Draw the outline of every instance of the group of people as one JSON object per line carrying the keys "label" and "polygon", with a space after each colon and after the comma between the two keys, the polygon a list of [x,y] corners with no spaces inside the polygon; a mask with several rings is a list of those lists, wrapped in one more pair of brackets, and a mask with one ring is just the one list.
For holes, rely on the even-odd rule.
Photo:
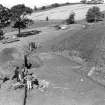
{"label": "group of people", "polygon": [[39,82],[36,76],[34,76],[32,72],[31,74],[29,71],[29,69],[28,69],[24,67],[24,68],[20,70],[19,67],[16,67],[14,74],[12,78],[13,79],[11,80],[16,79],[17,82],[26,86],[28,90],[31,90],[31,88],[32,90],[34,83],[37,88],[39,86]]}
{"label": "group of people", "polygon": [[40,91],[42,91],[43,92],[47,87],[48,89],[49,83],[49,82],[45,80],[39,80],[41,79],[37,78],[36,74],[35,76],[34,73],[30,73],[30,70],[24,67],[24,68],[20,70],[19,67],[16,67],[14,75],[12,78],[13,79],[11,80],[16,79],[18,87],[19,85],[26,86],[28,90],[30,90],[34,88],[34,87],[40,89]]}

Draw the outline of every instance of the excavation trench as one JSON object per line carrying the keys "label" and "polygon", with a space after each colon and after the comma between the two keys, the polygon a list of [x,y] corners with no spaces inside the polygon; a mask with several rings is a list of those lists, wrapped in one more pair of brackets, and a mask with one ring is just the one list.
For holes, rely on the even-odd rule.
{"label": "excavation trench", "polygon": [[24,96],[23,105],[26,105],[27,101],[27,87],[25,86]]}

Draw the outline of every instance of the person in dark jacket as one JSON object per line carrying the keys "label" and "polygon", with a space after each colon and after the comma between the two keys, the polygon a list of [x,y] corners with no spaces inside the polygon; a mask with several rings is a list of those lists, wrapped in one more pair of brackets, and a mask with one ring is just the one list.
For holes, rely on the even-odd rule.
{"label": "person in dark jacket", "polygon": [[12,80],[16,78],[17,82],[19,82],[19,67],[16,67],[14,74],[12,78]]}

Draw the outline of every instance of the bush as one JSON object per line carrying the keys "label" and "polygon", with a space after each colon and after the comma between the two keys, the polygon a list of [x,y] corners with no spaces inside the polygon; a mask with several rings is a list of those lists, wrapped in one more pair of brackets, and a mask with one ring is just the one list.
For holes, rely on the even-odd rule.
{"label": "bush", "polygon": [[53,7],[56,8],[54,7],[59,7],[60,5],[61,4],[55,3],[50,6]]}
{"label": "bush", "polygon": [[75,12],[71,13],[69,17],[66,21],[67,24],[74,24],[75,22],[75,13],[73,13]]}
{"label": "bush", "polygon": [[46,6],[42,6],[41,9],[41,10],[45,10],[46,8]]}
{"label": "bush", "polygon": [[96,6],[93,6],[93,7],[89,9],[86,15],[86,21],[89,22],[93,22],[102,21],[103,15],[100,11],[100,8]]}
{"label": "bush", "polygon": [[87,2],[87,0],[82,0],[80,1],[82,4],[86,4]]}

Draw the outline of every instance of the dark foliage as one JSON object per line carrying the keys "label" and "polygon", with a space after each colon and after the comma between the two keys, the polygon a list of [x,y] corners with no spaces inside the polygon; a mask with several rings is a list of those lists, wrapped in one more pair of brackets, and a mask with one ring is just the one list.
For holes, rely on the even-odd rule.
{"label": "dark foliage", "polygon": [[93,7],[89,9],[86,15],[86,21],[89,22],[93,22],[102,21],[103,17],[103,14],[100,12],[100,8],[96,6],[93,6]]}
{"label": "dark foliage", "polygon": [[20,34],[20,30],[26,28],[26,23],[24,22],[24,18],[23,21],[20,17],[15,23],[13,27],[13,28],[17,28],[19,31],[19,36]]}
{"label": "dark foliage", "polygon": [[14,28],[24,28],[22,29],[26,28],[26,22],[25,24],[24,20],[20,20],[16,21],[13,27]]}
{"label": "dark foliage", "polygon": [[41,10],[45,10],[46,8],[46,6],[42,6],[41,9]]}
{"label": "dark foliage", "polygon": [[50,6],[52,7],[59,7],[61,5],[57,3],[55,3]]}
{"label": "dark foliage", "polygon": [[66,23],[69,24],[74,24],[75,22],[75,13],[72,13],[72,15],[71,13],[69,17],[66,21]]}
{"label": "dark foliage", "polygon": [[33,10],[31,8],[27,7],[23,4],[19,4],[17,5],[16,5],[11,8],[12,16],[12,20],[16,20],[16,19],[20,18],[21,15],[26,14],[31,14]]}
{"label": "dark foliage", "polygon": [[38,9],[35,5],[34,7],[34,11],[37,11]]}
{"label": "dark foliage", "polygon": [[10,22],[11,15],[11,12],[8,8],[4,7],[1,5],[0,8],[0,25],[1,29],[3,27],[5,27],[10,24],[11,20]]}

